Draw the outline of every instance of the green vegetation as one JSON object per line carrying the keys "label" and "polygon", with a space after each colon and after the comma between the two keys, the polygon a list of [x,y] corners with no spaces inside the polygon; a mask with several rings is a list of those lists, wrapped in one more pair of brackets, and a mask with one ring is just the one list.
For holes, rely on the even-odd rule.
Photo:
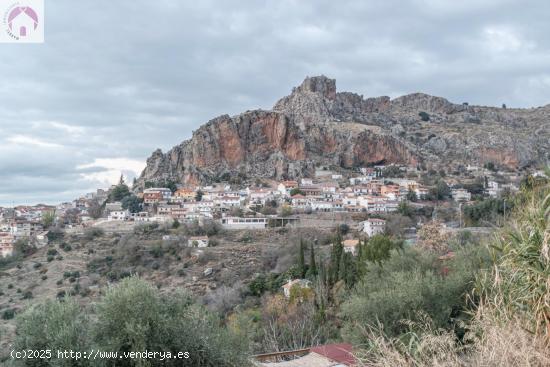
{"label": "green vegetation", "polygon": [[464,220],[467,225],[471,226],[492,224],[496,224],[498,220],[504,216],[506,210],[510,213],[514,203],[512,201],[501,198],[489,198],[470,205],[466,205],[463,209]]}
{"label": "green vegetation", "polygon": [[440,200],[444,200],[450,197],[451,193],[451,190],[444,180],[439,179],[436,183],[434,188],[430,188],[430,195],[435,199]]}
{"label": "green vegetation", "polygon": [[128,210],[132,213],[136,213],[142,210],[141,209],[142,200],[140,199],[136,196],[132,194],[129,195],[124,197],[121,201],[121,205],[123,209]]}
{"label": "green vegetation", "polygon": [[366,280],[357,287],[350,301],[344,304],[342,314],[346,321],[342,335],[346,338],[362,345],[361,359],[368,366],[508,366],[550,366],[550,353],[547,346],[550,341],[549,297],[550,259],[547,252],[550,226],[550,187],[547,182],[532,182],[532,185],[524,185],[520,194],[515,197],[512,216],[488,247],[476,244],[469,233],[460,234],[454,244],[455,256],[444,260],[437,269],[432,265],[437,263],[426,251],[404,258],[393,255],[385,264],[380,277],[375,273],[367,273]]}
{"label": "green vegetation", "polygon": [[299,195],[297,194],[304,195],[306,194],[301,190],[298,188],[292,188],[290,192],[290,196]]}
{"label": "green vegetation", "polygon": [[[85,351],[93,348],[113,352],[138,352],[149,351],[170,352],[173,356],[179,352],[189,351],[189,358],[168,360],[152,359],[147,360],[131,359],[123,361],[102,361],[113,366],[244,366],[248,365],[247,346],[243,343],[244,339],[222,327],[218,319],[193,302],[190,297],[184,294],[161,295],[154,287],[137,278],[126,278],[117,285],[109,289],[96,306],[82,309],[77,302],[63,294],[62,301],[49,301],[33,306],[16,318],[17,332],[15,347],[20,350],[27,349],[37,350],[52,349]],[[22,365],[51,366],[76,365],[71,361],[58,359],[54,353],[51,360],[24,361]],[[78,366],[96,366],[98,362],[91,360],[80,360]]]}
{"label": "green vegetation", "polygon": [[426,122],[430,120],[430,116],[427,112],[421,111],[420,113],[419,111],[419,115],[421,119],[421,120]]}
{"label": "green vegetation", "polygon": [[55,210],[53,210],[42,214],[42,223],[44,227],[44,228],[48,228],[54,224],[56,216],[55,214]]}

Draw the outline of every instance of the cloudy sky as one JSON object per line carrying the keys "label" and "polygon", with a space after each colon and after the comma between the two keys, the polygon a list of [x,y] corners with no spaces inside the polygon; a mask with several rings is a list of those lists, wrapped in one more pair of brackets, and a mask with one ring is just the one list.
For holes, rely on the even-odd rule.
{"label": "cloudy sky", "polygon": [[218,1],[154,0],[87,1],[46,0],[45,44],[0,44],[0,205],[69,200],[97,187],[104,187],[116,181],[121,172],[131,178],[143,168],[145,160],[156,147],[165,150],[189,137],[193,130],[209,119],[224,113],[235,114],[248,109],[269,108],[307,75],[323,74],[336,79],[338,89],[356,92],[368,96],[388,95],[392,97],[419,91],[470,104],[528,107],[550,104],[550,1],[466,0],[387,0],[383,1],[261,0]]}

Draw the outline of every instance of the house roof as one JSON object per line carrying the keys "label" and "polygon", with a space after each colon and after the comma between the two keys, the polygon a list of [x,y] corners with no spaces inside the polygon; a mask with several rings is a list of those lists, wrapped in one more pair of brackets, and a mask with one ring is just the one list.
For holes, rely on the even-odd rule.
{"label": "house roof", "polygon": [[343,364],[349,366],[353,366],[356,362],[356,360],[352,353],[352,344],[341,343],[339,344],[331,344],[319,346],[311,348],[311,352],[324,356],[332,360]]}
{"label": "house roof", "polygon": [[371,218],[367,219],[368,222],[381,223],[385,223],[386,221],[382,219],[376,218]]}
{"label": "house roof", "polygon": [[[331,344],[314,347],[307,349],[292,351],[271,353],[255,356],[257,361],[256,365],[266,367],[330,367],[353,366],[356,364],[356,360],[352,353],[352,348],[351,344]],[[275,361],[275,359],[284,359],[281,361]]]}
{"label": "house roof", "polygon": [[357,239],[348,239],[343,241],[343,246],[346,247],[354,247],[358,245],[359,244],[359,240]]}

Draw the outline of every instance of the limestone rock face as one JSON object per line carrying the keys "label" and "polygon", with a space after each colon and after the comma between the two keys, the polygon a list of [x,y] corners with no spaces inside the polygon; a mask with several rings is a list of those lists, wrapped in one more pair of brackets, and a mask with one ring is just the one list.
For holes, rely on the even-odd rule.
{"label": "limestone rock face", "polygon": [[[145,183],[171,180],[185,184],[205,183],[236,176],[246,179],[259,177],[275,179],[309,177],[313,175],[316,166],[331,165],[346,169],[376,163],[422,164],[429,166],[452,169],[458,165],[495,163],[514,170],[533,165],[547,164],[550,160],[550,106],[528,109],[511,109],[454,104],[443,98],[417,93],[407,95],[391,100],[388,96],[369,98],[350,92],[336,92],[336,81],[325,76],[307,78],[287,96],[279,100],[271,111],[253,110],[234,116],[222,115],[206,123],[193,133],[192,138],[164,153],[157,149],[147,161],[147,165],[137,182],[136,189],[143,188]],[[419,116],[420,112],[428,113],[429,121],[423,121]]]}

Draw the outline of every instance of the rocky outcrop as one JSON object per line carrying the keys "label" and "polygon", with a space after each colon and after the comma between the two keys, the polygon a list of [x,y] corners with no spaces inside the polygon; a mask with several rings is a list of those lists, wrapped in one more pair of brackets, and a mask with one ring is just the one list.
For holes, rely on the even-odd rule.
{"label": "rocky outcrop", "polygon": [[[544,163],[550,161],[550,106],[526,110],[473,106],[454,104],[443,98],[415,92],[392,100],[388,97],[365,98],[355,93],[337,92],[335,80],[323,76],[306,78],[301,85],[293,89],[291,94],[279,100],[271,111],[255,110],[232,117],[225,115],[213,119],[194,132],[192,138],[164,153],[157,149],[147,161],[147,165],[136,185],[139,190],[148,181],[174,180],[180,183],[205,183],[232,177],[249,178],[260,177],[280,179],[312,176],[317,165],[331,165],[346,169],[380,162],[414,164],[424,161],[431,166],[443,165],[447,168],[468,163],[481,164],[489,161],[513,169]],[[427,114],[430,119],[420,119],[419,112]]]}

